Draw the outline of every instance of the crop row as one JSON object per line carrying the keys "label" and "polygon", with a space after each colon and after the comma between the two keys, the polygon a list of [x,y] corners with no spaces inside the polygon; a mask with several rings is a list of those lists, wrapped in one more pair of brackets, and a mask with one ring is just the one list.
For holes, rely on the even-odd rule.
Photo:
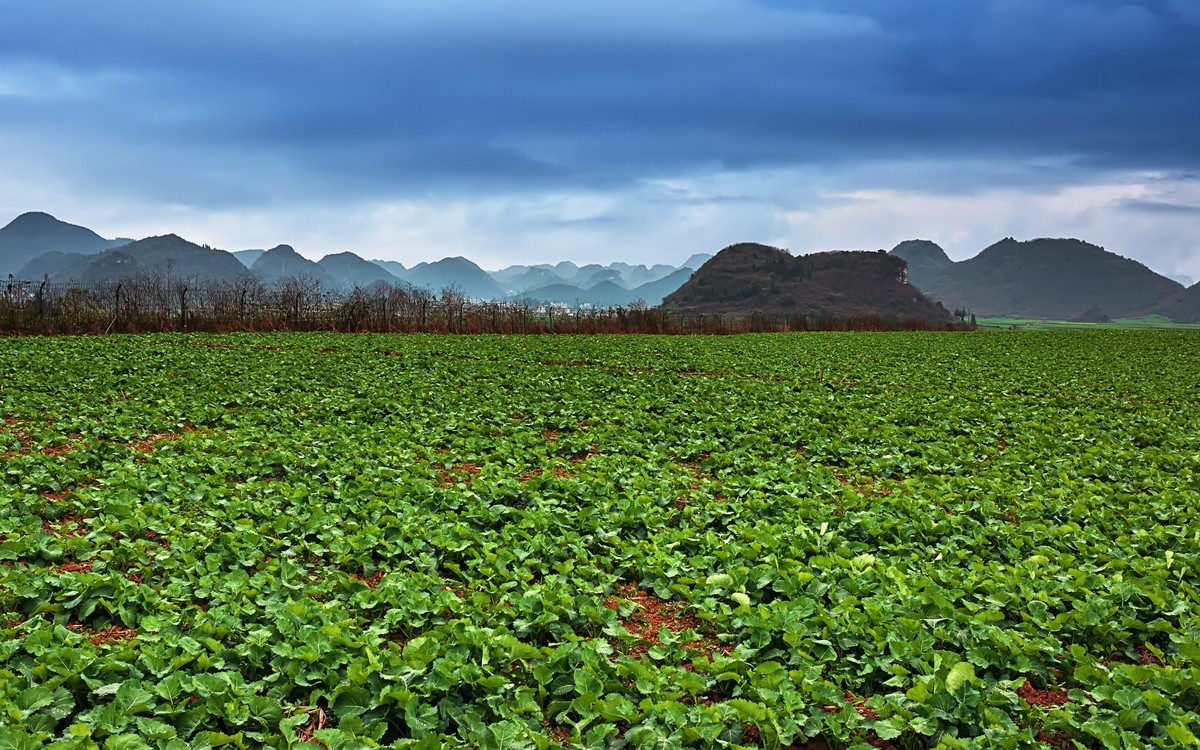
{"label": "crop row", "polygon": [[0,340],[0,705],[0,747],[673,747],[1192,747],[1200,730],[1200,349],[1186,332],[991,332],[951,334],[799,334],[725,338],[360,336],[319,334],[201,336],[167,335]]}

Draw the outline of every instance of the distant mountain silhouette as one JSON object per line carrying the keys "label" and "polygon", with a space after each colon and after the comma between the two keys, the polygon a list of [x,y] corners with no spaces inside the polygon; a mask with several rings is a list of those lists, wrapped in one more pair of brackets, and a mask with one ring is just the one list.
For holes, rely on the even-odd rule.
{"label": "distant mountain silhouette", "polygon": [[370,262],[351,252],[344,252],[325,256],[317,263],[341,288],[365,287],[378,283],[397,285],[401,283],[400,279],[382,268],[378,264]]}
{"label": "distant mountain silhouette", "polygon": [[553,271],[553,267],[548,264],[534,265],[516,264],[493,271],[488,271],[489,275],[501,285],[511,289],[516,289],[517,284],[516,280],[524,276],[531,270],[535,272],[533,277],[544,278],[552,277],[561,281],[563,279]]}
{"label": "distant mountain silhouette", "polygon": [[953,263],[935,243],[920,241],[903,242],[890,252],[909,263],[908,281],[949,308],[969,310],[978,315],[1024,317],[1068,320],[1097,315],[1113,318],[1140,315],[1167,297],[1183,290],[1181,285],[1154,272],[1142,264],[1076,239],[1039,239],[1022,242],[1007,237],[967,260]]}
{"label": "distant mountain silhouette", "polygon": [[572,284],[560,283],[550,285],[529,291],[523,296],[531,301],[564,304],[569,306],[588,305],[595,307],[625,306],[640,301],[651,307],[661,305],[666,296],[677,289],[692,276],[693,270],[689,268],[681,268],[664,278],[627,289],[610,280],[602,281],[586,289]]}
{"label": "distant mountain silhouette", "polygon": [[247,275],[247,270],[231,253],[195,244],[173,234],[139,240],[95,255],[76,257],[75,262],[67,264],[50,274],[52,281],[71,281],[83,283],[113,282],[141,274],[149,274],[168,278],[198,280],[202,279],[231,280]]}
{"label": "distant mountain silhouette", "polygon": [[597,272],[607,270],[605,266],[597,263],[591,263],[577,268],[574,274],[568,277],[564,277],[568,282],[577,286],[583,287],[588,279]]}
{"label": "distant mountain silhouette", "polygon": [[624,289],[623,279],[619,270],[612,268],[601,268],[586,274],[582,272],[576,276],[574,282],[576,285],[586,289],[591,288],[602,282],[608,282],[620,288]]}
{"label": "distant mountain silhouette", "polygon": [[447,287],[455,286],[463,294],[470,298],[485,300],[501,299],[506,296],[504,288],[482,269],[477,265],[463,257],[453,257],[430,263],[421,263],[408,270],[404,279],[414,286],[427,288],[437,294]]}
{"label": "distant mountain silhouette", "polygon": [[492,274],[494,278],[511,292],[520,293],[534,289],[551,285],[565,283],[563,278],[550,269],[542,267],[527,267],[522,271],[515,275],[510,274],[498,276],[499,272]]}
{"label": "distant mountain silhouette", "polygon": [[631,300],[629,291],[612,280],[606,279],[595,284],[586,290],[585,295],[589,302],[598,307],[606,307],[625,304]]}
{"label": "distant mountain silhouette", "polygon": [[38,212],[23,213],[0,230],[0,279],[10,274],[16,275],[32,259],[49,252],[85,254],[93,254],[129,243],[127,239],[107,240],[89,229],[63,222],[46,213]]}
{"label": "distant mountain silhouette", "polygon": [[263,249],[246,249],[248,250],[232,251],[233,255],[248,268],[267,251]]}
{"label": "distant mountain silhouette", "polygon": [[694,265],[686,265],[678,268],[669,264],[635,265],[617,261],[605,266],[594,263],[579,267],[568,260],[557,264],[514,265],[489,273],[493,278],[511,294],[520,294],[565,283],[582,290],[587,290],[604,281],[609,281],[626,290],[633,290],[640,286],[663,279],[684,267],[694,270],[711,256],[699,254],[691,257],[700,260]]}
{"label": "distant mountain silhouette", "polygon": [[[645,264],[633,265],[622,262],[613,262],[607,267],[618,272],[620,276],[620,285],[631,289],[637,286],[658,280],[678,270],[676,267],[665,264],[657,264],[649,268]],[[699,264],[691,268],[698,268]]]}
{"label": "distant mountain silhouette", "polygon": [[1178,323],[1200,323],[1200,282],[1174,294],[1169,295],[1147,310],[1147,314],[1156,314],[1165,316]]}
{"label": "distant mountain silhouette", "polygon": [[826,252],[794,257],[785,250],[755,243],[741,243],[723,249],[703,265],[687,282],[666,298],[665,304],[684,312],[711,313],[743,313],[758,312],[793,315],[812,315],[827,318],[877,317],[889,320],[923,320],[935,325],[951,322],[951,314],[905,281],[906,267],[903,259],[880,252]]}
{"label": "distant mountain silhouette", "polygon": [[892,250],[891,254],[900,256],[907,262],[908,272],[908,278],[911,284],[914,279],[925,279],[934,277],[952,267],[954,263],[940,246],[933,242],[925,240],[910,240],[901,243]]}
{"label": "distant mountain silhouette", "polygon": [[[378,283],[411,284],[438,293],[451,286],[473,299],[514,299],[607,307],[642,300],[652,306],[678,290],[677,304],[707,309],[759,309],[765,311],[848,310],[858,305],[856,289],[871,288],[880,293],[882,307],[903,308],[880,281],[889,272],[877,260],[857,261],[826,253],[783,260],[776,249],[750,244],[726,248],[744,268],[730,268],[728,258],[709,269],[714,256],[698,252],[680,266],[559,262],[512,266],[489,273],[464,257],[448,258],[407,268],[397,261],[367,261],[352,252],[332,254],[315,263],[284,244],[273,249],[223,252],[170,235],[139,240],[107,240],[89,229],[63,222],[43,212],[20,214],[0,230],[0,278],[10,273],[26,281],[111,281],[143,273],[193,279],[233,279],[249,272],[269,285],[288,277],[302,277],[332,291]],[[955,262],[934,242],[914,239],[897,245],[889,255],[907,262],[907,282],[943,305],[985,315],[1074,320],[1099,320],[1154,314],[1182,322],[1200,321],[1200,292],[1188,277],[1165,278],[1139,263],[1078,240],[1040,239],[1021,243],[1010,238],[997,243],[968,260]],[[851,258],[872,254],[850,253]]]}
{"label": "distant mountain silhouette", "polygon": [[408,270],[401,262],[372,259],[368,261],[373,263],[402,281],[406,279]]}
{"label": "distant mountain silhouette", "polygon": [[580,287],[565,282],[561,282],[531,290],[520,296],[533,302],[544,303],[564,304],[572,307],[582,304],[594,304],[585,298],[586,291]]}
{"label": "distant mountain silhouette", "polygon": [[630,301],[644,300],[648,305],[655,306],[661,305],[667,296],[678,289],[691,278],[695,271],[692,267],[682,267],[664,277],[649,282],[629,290]]}
{"label": "distant mountain silhouette", "polygon": [[337,285],[333,278],[317,263],[302,256],[289,245],[283,244],[266,251],[250,267],[251,273],[265,284],[273,285],[284,279],[297,279],[320,284],[327,289],[334,289]]}
{"label": "distant mountain silhouette", "polygon": [[63,270],[77,266],[82,267],[86,266],[89,258],[94,258],[94,255],[79,253],[68,253],[52,251],[37,256],[26,263],[15,273],[16,278],[27,280],[40,280],[47,277],[55,277]]}
{"label": "distant mountain silhouette", "polygon": [[564,279],[568,279],[573,278],[579,272],[579,266],[575,263],[571,261],[561,261],[555,264],[543,264],[538,267],[543,267],[551,270]]}

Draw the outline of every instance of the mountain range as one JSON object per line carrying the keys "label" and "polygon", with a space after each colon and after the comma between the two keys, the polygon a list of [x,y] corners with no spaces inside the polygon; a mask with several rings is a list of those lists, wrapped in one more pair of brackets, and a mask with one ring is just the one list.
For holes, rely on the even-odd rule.
{"label": "mountain range", "polygon": [[[954,262],[938,244],[923,240],[905,241],[887,253],[816,253],[799,257],[755,242],[733,245],[714,256],[701,253],[690,256],[679,266],[617,263],[578,265],[568,260],[553,264],[515,265],[489,272],[464,257],[449,257],[408,267],[396,261],[367,260],[351,252],[339,252],[312,262],[289,246],[228,252],[191,242],[174,234],[142,239],[106,239],[87,228],[63,222],[44,212],[22,214],[0,229],[0,277],[82,283],[110,282],[141,274],[226,280],[252,278],[268,285],[293,276],[334,291],[382,283],[426,289],[436,294],[451,287],[469,298],[608,307],[642,301],[652,307],[666,300],[678,309],[721,312],[754,310],[831,316],[908,315],[934,320],[940,314],[927,308],[926,303],[985,316],[1079,320],[1099,320],[1157,314],[1179,322],[1200,322],[1200,284],[1185,285],[1136,262],[1077,239],[1000,240],[970,259]],[[903,276],[899,289],[886,280]]]}
{"label": "mountain range", "polygon": [[970,259],[954,262],[937,243],[921,240],[908,241],[896,246],[890,253],[908,262],[908,281],[949,308],[966,310],[985,316],[1094,321],[1163,313],[1177,322],[1200,322],[1200,292],[1194,284],[1188,292],[1180,282],[1160,275],[1140,263],[1076,239],[1036,239],[1022,242],[1008,237],[992,245]]}
{"label": "mountain range", "polygon": [[104,250],[127,244],[133,240],[123,239],[107,240],[89,229],[63,222],[46,213],[30,212],[19,216],[0,230],[0,276],[14,273],[32,260],[46,253],[70,256],[99,253]]}
{"label": "mountain range", "polygon": [[351,252],[339,252],[312,262],[289,246],[228,252],[192,243],[174,234],[134,241],[127,239],[107,240],[88,229],[65,223],[45,213],[26,213],[0,229],[0,277],[11,275],[24,280],[48,279],[53,282],[106,283],[144,274],[181,278],[204,278],[227,280],[250,277],[269,285],[293,277],[336,291],[382,283],[428,289],[436,294],[450,287],[469,298],[485,300],[522,299],[532,303],[587,304],[602,307],[629,304],[638,300],[655,307],[710,256],[693,254],[682,268],[663,264],[650,267],[619,262],[603,266],[596,264],[580,267],[569,261],[534,266],[514,265],[490,273],[464,257],[450,257],[409,267],[395,261],[367,260]]}

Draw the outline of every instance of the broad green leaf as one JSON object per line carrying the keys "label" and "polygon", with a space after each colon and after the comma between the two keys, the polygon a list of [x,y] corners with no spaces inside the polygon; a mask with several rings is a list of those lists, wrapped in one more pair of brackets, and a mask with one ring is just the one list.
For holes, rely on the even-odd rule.
{"label": "broad green leaf", "polygon": [[947,674],[946,679],[946,686],[948,691],[952,693],[957,692],[962,686],[975,679],[975,672],[974,665],[969,662],[963,661],[954,665]]}
{"label": "broad green leaf", "polygon": [[883,740],[890,740],[900,736],[905,728],[905,723],[897,717],[885,720],[878,720],[874,722],[873,728],[877,736]]}

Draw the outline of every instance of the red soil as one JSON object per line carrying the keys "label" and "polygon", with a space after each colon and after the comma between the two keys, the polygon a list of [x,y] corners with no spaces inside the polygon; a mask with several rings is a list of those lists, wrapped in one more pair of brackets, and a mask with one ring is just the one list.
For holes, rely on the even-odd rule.
{"label": "red soil", "polygon": [[608,598],[603,606],[611,610],[619,610],[623,600],[633,602],[638,608],[628,617],[620,620],[622,626],[642,641],[630,647],[627,656],[640,659],[651,647],[663,645],[659,637],[660,629],[665,629],[674,634],[680,634],[690,630],[701,635],[697,639],[683,643],[683,648],[699,652],[711,658],[715,654],[729,655],[734,648],[728,644],[723,644],[710,634],[703,634],[707,625],[693,613],[685,602],[666,601],[628,584],[617,589],[618,596]]}
{"label": "red soil", "polygon": [[1016,691],[1018,695],[1031,705],[1036,705],[1051,708],[1061,706],[1070,701],[1067,690],[1041,690],[1034,687],[1027,679],[1023,686]]}
{"label": "red soil", "polygon": [[81,536],[87,533],[87,529],[84,522],[92,516],[82,515],[76,516],[67,514],[62,516],[56,521],[50,521],[44,520],[42,526],[44,532],[55,535],[72,537]]}

